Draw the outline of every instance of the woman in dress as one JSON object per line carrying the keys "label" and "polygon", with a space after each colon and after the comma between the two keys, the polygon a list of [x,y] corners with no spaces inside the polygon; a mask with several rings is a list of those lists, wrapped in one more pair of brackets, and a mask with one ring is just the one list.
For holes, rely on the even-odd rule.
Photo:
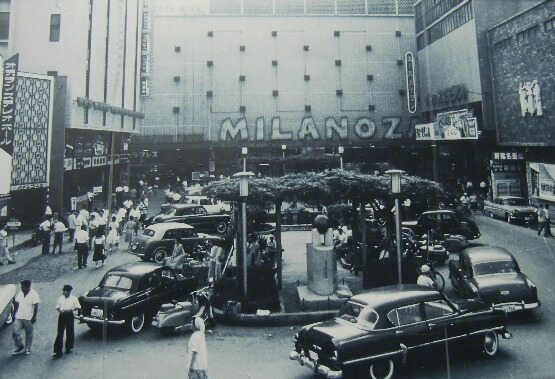
{"label": "woman in dress", "polygon": [[96,235],[93,239],[93,260],[97,268],[102,267],[98,264],[102,263],[102,266],[104,266],[106,257],[105,253],[106,239],[105,235],[99,230],[97,230]]}
{"label": "woman in dress", "polygon": [[208,379],[207,351],[205,337],[205,327],[204,320],[198,316],[193,319],[193,327],[195,331],[191,336],[187,348],[187,363],[186,367],[188,371],[187,379]]}
{"label": "woman in dress", "polygon": [[108,230],[109,230],[106,242],[107,242],[110,254],[115,250],[119,250],[119,224],[117,221],[117,216],[113,215],[110,224],[109,222]]}

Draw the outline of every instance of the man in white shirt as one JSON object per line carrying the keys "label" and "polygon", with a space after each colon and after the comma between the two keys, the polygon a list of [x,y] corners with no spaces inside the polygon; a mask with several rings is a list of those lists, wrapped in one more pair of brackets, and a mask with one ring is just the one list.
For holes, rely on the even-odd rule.
{"label": "man in white shirt", "polygon": [[79,217],[80,217],[87,223],[88,223],[90,216],[90,214],[88,210],[84,207],[83,206],[79,213]]}
{"label": "man in white shirt", "polygon": [[42,254],[49,254],[50,243],[51,227],[52,227],[51,223],[49,219],[45,217],[45,218],[41,224],[39,225],[39,229],[41,234],[42,242]]}
{"label": "man in white shirt", "polygon": [[77,252],[78,265],[78,269],[80,269],[87,266],[88,250],[88,246],[89,236],[85,225],[82,225],[80,229],[78,229],[75,235],[75,249]]}
{"label": "man in white shirt", "polygon": [[[38,293],[31,288],[31,281],[27,279],[20,282],[22,291],[18,293],[15,298],[15,319],[13,333],[13,337],[16,348],[13,354],[19,354],[23,353],[28,356],[31,352],[31,348],[33,339],[33,333],[34,325],[37,319],[38,307],[40,300]],[[25,332],[25,345],[21,335],[24,330]]]}
{"label": "man in white shirt", "polygon": [[68,221],[69,241],[69,242],[73,242],[74,237],[76,229],[77,229],[77,215],[75,210],[73,210],[68,217],[67,221]]}
{"label": "man in white shirt", "polygon": [[64,354],[62,353],[64,334],[66,334],[65,351],[66,355],[70,353],[74,346],[74,311],[79,311],[81,308],[78,300],[74,295],[70,295],[73,288],[71,285],[65,284],[62,289],[63,295],[59,297],[56,306],[56,308],[59,313],[57,328],[57,336],[54,345],[54,351],[53,358],[60,358]]}
{"label": "man in white shirt", "polygon": [[54,219],[53,221],[54,239],[54,243],[53,247],[52,254],[55,254],[56,247],[59,247],[59,254],[62,254],[63,237],[63,233],[67,230],[63,222],[62,222],[58,219]]}
{"label": "man in white shirt", "polygon": [[430,275],[431,273],[430,267],[427,265],[422,265],[420,269],[420,274],[417,280],[417,284],[420,285],[424,286],[435,287],[435,284]]}

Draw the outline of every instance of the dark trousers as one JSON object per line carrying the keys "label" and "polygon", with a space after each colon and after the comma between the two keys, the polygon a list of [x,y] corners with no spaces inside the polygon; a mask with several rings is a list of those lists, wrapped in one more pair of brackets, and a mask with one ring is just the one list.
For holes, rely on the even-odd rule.
{"label": "dark trousers", "polygon": [[42,254],[49,254],[50,250],[50,232],[48,231],[42,231]]}
{"label": "dark trousers", "polygon": [[73,349],[74,345],[74,316],[73,312],[63,312],[59,314],[57,329],[57,336],[54,345],[54,353],[58,354],[62,354],[63,346],[64,333],[66,334],[65,349],[68,350]]}
{"label": "dark trousers", "polygon": [[88,251],[88,244],[86,243],[77,243],[76,246],[77,252],[78,266],[79,270],[87,265]]}
{"label": "dark trousers", "polygon": [[73,229],[69,228],[68,231],[69,237],[69,241],[72,242],[73,242],[74,238],[75,232],[76,229]]}
{"label": "dark trousers", "polygon": [[63,237],[63,232],[55,232],[54,235],[54,243],[52,253],[53,254],[55,253],[56,247],[59,247],[59,251],[60,255],[62,253]]}
{"label": "dark trousers", "polygon": [[546,219],[545,228],[545,233],[543,233],[547,236],[552,236],[550,225],[550,219],[548,218]]}

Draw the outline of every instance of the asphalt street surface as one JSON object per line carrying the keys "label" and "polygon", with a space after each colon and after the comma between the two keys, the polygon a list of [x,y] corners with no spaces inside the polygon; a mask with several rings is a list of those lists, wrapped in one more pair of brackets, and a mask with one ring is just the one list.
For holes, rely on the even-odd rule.
{"label": "asphalt street surface", "polygon": [[[53,281],[33,284],[42,299],[35,329],[35,337],[31,355],[12,356],[13,344],[10,327],[0,328],[0,378],[167,378],[186,377],[185,359],[186,347],[190,334],[185,333],[167,337],[160,336],[155,328],[149,328],[136,335],[130,335],[123,331],[106,335],[91,333],[86,325],[76,324],[76,339],[74,353],[57,360],[51,358],[56,331],[57,314],[55,304],[64,283],[71,283],[76,289],[72,292],[77,296],[96,285],[107,269],[121,263],[137,261],[136,257],[120,251],[108,258],[107,268],[99,269],[75,270]],[[500,351],[495,358],[486,358],[472,349],[450,349],[449,357],[441,350],[435,356],[424,357],[401,370],[399,378],[555,378],[555,322],[552,310],[555,305],[553,282],[555,275],[555,238],[538,237],[534,230],[477,215],[476,220],[482,232],[482,237],[474,243],[503,246],[514,253],[522,269],[537,285],[542,307],[530,316],[510,317],[509,329],[514,335],[513,340],[500,340]],[[242,327],[217,325],[207,337],[210,378],[303,379],[317,378],[309,370],[288,359],[288,355],[293,346],[293,337],[299,326],[271,327]],[[292,265],[301,282],[306,280],[305,244],[310,238],[309,232],[285,232],[284,236],[285,266]],[[20,256],[40,254],[40,246],[20,253]],[[452,295],[451,285],[447,282],[446,293]],[[447,266],[440,268],[447,280]],[[456,259],[458,254],[453,254],[450,259]]]}

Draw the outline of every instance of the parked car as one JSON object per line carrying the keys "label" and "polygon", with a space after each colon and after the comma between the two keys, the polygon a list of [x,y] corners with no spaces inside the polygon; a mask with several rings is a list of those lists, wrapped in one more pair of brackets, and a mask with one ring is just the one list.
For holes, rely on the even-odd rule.
{"label": "parked car", "polygon": [[501,196],[496,198],[491,201],[484,201],[484,212],[493,218],[496,217],[504,219],[509,223],[518,222],[526,224],[532,224],[538,222],[536,209],[530,205],[528,201],[525,198],[513,196]]}
{"label": "parked car", "polygon": [[158,263],[163,263],[165,258],[172,255],[176,237],[181,238],[182,244],[186,253],[191,254],[195,251],[196,247],[202,245],[216,241],[222,241],[223,237],[216,235],[210,235],[203,233],[198,233],[191,225],[173,222],[154,224],[145,229],[143,233],[134,239],[129,248],[129,253],[136,255],[144,261],[148,261],[152,260]]}
{"label": "parked car", "polygon": [[5,325],[9,325],[13,323],[14,317],[14,299],[16,295],[16,286],[12,284],[6,285],[0,285],[0,328]]}
{"label": "parked car", "polygon": [[147,220],[146,224],[149,225],[160,223],[171,222],[185,223],[191,225],[199,232],[212,233],[216,232],[220,234],[224,234],[230,226],[231,220],[231,216],[228,214],[219,214],[209,213],[203,205],[193,204],[169,204],[164,207],[160,214],[154,216]]}
{"label": "parked car", "polygon": [[162,304],[177,300],[186,300],[189,294],[197,288],[198,282],[196,278],[186,278],[178,275],[169,267],[153,263],[140,263],[124,264],[111,269],[103,277],[98,286],[78,298],[82,309],[81,322],[85,323],[92,329],[101,329],[105,321],[109,325],[126,326],[133,334],[141,331],[145,325],[150,325],[153,318],[160,309]]}
{"label": "parked car", "polygon": [[460,235],[464,237],[468,240],[473,240],[479,238],[481,235],[480,231],[476,223],[469,219],[459,219],[455,211],[451,210],[435,210],[423,212],[416,221],[405,221],[401,223],[403,227],[412,229],[417,236],[421,236],[424,234],[432,233],[434,239],[443,238],[446,234],[451,235]]}
{"label": "parked car", "polygon": [[290,359],[298,361],[302,365],[329,378],[342,378],[351,371],[363,369],[373,378],[391,378],[399,367],[424,348],[445,348],[445,343],[458,344],[465,342],[477,343],[487,356],[494,356],[498,350],[498,334],[505,338],[512,338],[506,327],[506,313],[500,310],[495,310],[480,301],[465,300],[454,303],[442,293],[430,287],[403,284],[376,288],[355,296],[348,300],[333,319],[303,327],[295,336],[295,348],[290,354]]}
{"label": "parked car", "polygon": [[526,275],[522,273],[514,256],[506,248],[489,246],[466,248],[459,256],[459,260],[449,261],[449,274],[454,290],[464,298],[475,298],[493,306],[509,312],[524,310],[530,310],[540,307],[541,304],[539,300],[536,286]]}

